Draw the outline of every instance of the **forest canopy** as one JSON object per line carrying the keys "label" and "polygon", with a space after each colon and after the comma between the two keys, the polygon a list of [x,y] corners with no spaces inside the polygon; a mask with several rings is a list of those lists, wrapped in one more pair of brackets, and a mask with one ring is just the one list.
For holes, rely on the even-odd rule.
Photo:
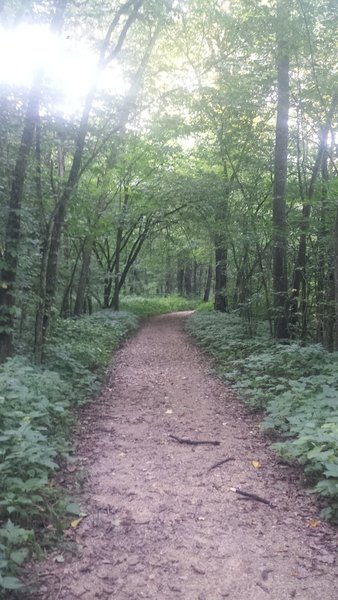
{"label": "forest canopy", "polygon": [[81,516],[81,511],[56,483],[55,474],[71,457],[69,441],[74,409],[96,394],[114,350],[138,325],[138,317],[200,307],[187,321],[187,331],[212,358],[218,375],[235,387],[252,409],[266,410],[263,429],[280,440],[275,446],[288,461],[301,463],[313,489],[328,502],[323,516],[338,519],[337,396],[338,302],[338,104],[337,1],[331,0],[0,0],[0,341],[0,599],[10,590],[21,589],[20,567],[30,555],[54,544],[70,516]]}
{"label": "forest canopy", "polygon": [[0,2],[2,55],[7,55],[0,72],[0,156],[1,216],[0,355],[2,362],[23,344],[34,349],[35,360],[42,363],[53,321],[110,307],[118,311],[121,294],[175,294],[207,300],[214,294],[214,307],[220,311],[237,311],[254,331],[258,320],[267,321],[272,336],[279,340],[294,339],[318,341],[328,350],[338,349],[338,327],[337,84],[336,3],[331,0],[231,0],[147,0],[105,1],[61,0],[39,2],[15,1]]}

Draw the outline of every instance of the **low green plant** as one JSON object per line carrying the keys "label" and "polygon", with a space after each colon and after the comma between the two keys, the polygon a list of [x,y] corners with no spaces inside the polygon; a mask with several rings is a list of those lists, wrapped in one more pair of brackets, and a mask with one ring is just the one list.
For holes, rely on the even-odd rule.
{"label": "low green plant", "polygon": [[184,298],[180,296],[156,296],[152,297],[130,296],[122,299],[121,302],[121,308],[143,318],[157,315],[165,313],[194,310],[199,305],[197,300]]}
{"label": "low green plant", "polygon": [[53,474],[59,467],[60,459],[69,456],[68,432],[73,421],[72,408],[87,401],[90,394],[97,389],[114,350],[125,336],[137,327],[137,318],[132,314],[103,311],[92,316],[78,319],[61,320],[56,324],[47,351],[47,361],[43,368],[38,367],[24,357],[18,356],[10,359],[0,367],[0,598],[7,598],[10,590],[21,590],[21,585],[18,577],[21,565],[31,550],[38,547],[36,540],[41,542],[40,533],[47,525],[52,525],[52,530],[62,530],[63,514],[72,512],[77,515],[74,505],[53,483]]}
{"label": "low green plant", "polygon": [[262,430],[269,434],[278,434],[281,440],[273,445],[283,455],[302,464],[313,490],[327,500],[328,507],[323,511],[324,516],[337,520],[338,516],[338,353],[329,354],[319,345],[302,346],[296,343],[284,345],[274,343],[264,331],[264,324],[261,325],[259,334],[251,338],[247,336],[245,326],[237,315],[229,314],[207,314],[195,312],[187,321],[187,330],[204,350],[213,357],[218,374],[237,390],[245,401],[253,407],[265,410],[265,417],[262,423]]}
{"label": "low green plant", "polygon": [[17,576],[20,571],[20,567],[29,556],[31,544],[33,540],[33,532],[19,527],[13,524],[9,519],[4,526],[0,530],[0,597],[5,598],[9,591],[20,590],[24,587]]}

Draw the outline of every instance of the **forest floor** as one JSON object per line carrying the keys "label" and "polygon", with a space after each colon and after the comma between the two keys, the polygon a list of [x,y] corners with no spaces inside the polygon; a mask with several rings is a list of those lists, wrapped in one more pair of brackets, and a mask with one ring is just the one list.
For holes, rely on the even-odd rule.
{"label": "forest floor", "polygon": [[[263,599],[334,600],[338,599],[337,528],[319,520],[319,508],[315,499],[302,488],[297,470],[284,464],[274,453],[259,432],[259,417],[252,414],[228,388],[212,374],[211,364],[192,343],[182,329],[187,313],[177,313],[149,319],[132,339],[128,340],[117,354],[101,395],[81,412],[75,444],[76,454],[77,481],[84,480],[80,502],[87,516],[66,533],[64,548],[52,554],[48,560],[35,566],[30,575],[39,583],[33,599],[46,600],[141,600],[259,600]],[[255,494],[267,500],[268,504],[236,494],[231,487]],[[170,435],[194,441],[219,441],[220,445],[180,443]],[[217,463],[226,459],[230,460],[212,468]]]}

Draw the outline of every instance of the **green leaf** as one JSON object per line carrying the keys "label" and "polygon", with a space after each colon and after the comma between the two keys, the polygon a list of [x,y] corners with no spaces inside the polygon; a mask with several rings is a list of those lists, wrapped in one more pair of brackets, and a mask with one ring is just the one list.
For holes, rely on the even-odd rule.
{"label": "green leaf", "polygon": [[21,583],[17,577],[11,576],[0,577],[0,585],[3,589],[12,590],[18,590],[23,588],[23,584]]}
{"label": "green leaf", "polygon": [[81,510],[80,506],[76,503],[68,503],[66,507],[66,512],[70,514],[78,516],[81,514]]}
{"label": "green leaf", "polygon": [[324,474],[327,478],[328,477],[338,478],[338,464],[326,464],[326,468],[324,472]]}
{"label": "green leaf", "polygon": [[13,550],[10,554],[10,558],[14,563],[18,565],[22,565],[29,555],[29,551],[28,548],[19,548],[21,549]]}

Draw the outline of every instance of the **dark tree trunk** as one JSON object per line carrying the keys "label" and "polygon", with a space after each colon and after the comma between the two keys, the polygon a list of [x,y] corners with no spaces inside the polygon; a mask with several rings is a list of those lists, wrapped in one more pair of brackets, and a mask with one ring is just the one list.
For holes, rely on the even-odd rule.
{"label": "dark tree trunk", "polygon": [[338,207],[336,211],[335,228],[335,258],[334,281],[335,305],[335,317],[334,340],[334,350],[338,352]]}
{"label": "dark tree trunk", "polygon": [[288,339],[288,287],[287,264],[287,253],[288,233],[286,215],[286,201],[288,137],[289,93],[289,66],[288,43],[286,39],[288,18],[288,3],[284,0],[278,0],[277,5],[277,70],[278,88],[276,134],[274,165],[273,210],[273,282],[274,304],[274,335],[276,339]]}
{"label": "dark tree trunk", "polygon": [[72,312],[72,300],[71,302],[73,286],[81,251],[79,251],[74,262],[70,276],[69,282],[66,287],[63,295],[63,299],[61,305],[60,316],[63,318],[67,318],[71,316]]}
{"label": "dark tree trunk", "polygon": [[183,296],[184,280],[184,270],[183,268],[179,266],[177,272],[177,287],[178,295]]}
{"label": "dark tree trunk", "polygon": [[192,295],[192,274],[193,276],[192,268],[190,262],[186,265],[184,272],[184,285],[185,293],[188,297]]}
{"label": "dark tree trunk", "polygon": [[31,91],[28,102],[21,141],[14,170],[12,184],[9,201],[8,214],[5,233],[4,253],[2,259],[4,265],[1,270],[0,284],[0,363],[12,355],[14,350],[13,337],[15,317],[16,293],[16,282],[21,230],[21,210],[24,190],[24,186],[29,156],[33,144],[34,134],[38,116],[40,83],[38,78]]}
{"label": "dark tree trunk", "polygon": [[227,312],[227,249],[223,240],[223,236],[216,236],[215,253],[215,261],[216,265],[215,272],[215,296],[214,309],[221,312]]}
{"label": "dark tree trunk", "polygon": [[166,257],[165,272],[165,294],[168,295],[172,294],[174,290],[174,275],[172,267],[172,262],[171,258],[169,254],[168,253]]}
{"label": "dark tree trunk", "polygon": [[[325,348],[331,353],[334,348],[335,309],[335,231],[334,231],[332,251],[329,254],[324,299],[323,314],[323,343]],[[328,212],[330,201],[328,197],[328,183],[329,179],[328,162],[328,154],[325,148],[322,163],[322,202],[324,221],[324,239],[320,242],[323,249],[324,256],[328,256],[327,247],[325,244],[325,238],[331,240],[331,224],[327,228],[325,216]]]}
{"label": "dark tree trunk", "polygon": [[194,259],[193,268],[193,277],[192,292],[194,297],[197,297],[198,293],[198,270],[199,266],[196,260],[197,259]]}
{"label": "dark tree trunk", "polygon": [[205,289],[203,298],[203,302],[208,302],[210,297],[211,288],[212,280],[212,274],[213,270],[211,262],[208,266],[206,283],[205,285]]}
{"label": "dark tree trunk", "polygon": [[110,305],[111,291],[112,291],[113,279],[110,273],[109,273],[105,279],[104,282],[104,295],[103,308],[107,309]]}
{"label": "dark tree trunk", "polygon": [[119,311],[119,307],[120,283],[120,263],[121,247],[123,231],[121,225],[117,231],[116,245],[115,250],[115,264],[114,285],[114,289],[113,296],[111,304],[111,308],[116,311]]}
{"label": "dark tree trunk", "polygon": [[82,261],[78,284],[76,297],[74,309],[74,316],[80,316],[83,314],[84,310],[86,295],[86,291],[88,283],[90,265],[91,261],[93,240],[89,236],[84,243]]}

